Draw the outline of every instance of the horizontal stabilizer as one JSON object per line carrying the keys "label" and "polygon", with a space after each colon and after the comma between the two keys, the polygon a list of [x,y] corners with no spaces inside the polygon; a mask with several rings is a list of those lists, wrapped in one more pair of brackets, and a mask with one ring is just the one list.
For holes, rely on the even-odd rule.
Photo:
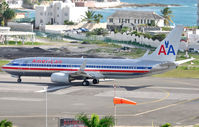
{"label": "horizontal stabilizer", "polygon": [[182,64],[185,63],[189,62],[195,59],[196,58],[191,58],[189,59],[182,60],[178,61],[175,61],[175,63],[177,66]]}

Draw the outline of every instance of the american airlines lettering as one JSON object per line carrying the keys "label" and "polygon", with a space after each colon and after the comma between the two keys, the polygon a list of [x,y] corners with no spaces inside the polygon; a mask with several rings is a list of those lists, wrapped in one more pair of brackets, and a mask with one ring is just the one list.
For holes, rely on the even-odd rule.
{"label": "american airlines lettering", "polygon": [[32,63],[49,63],[53,64],[62,63],[62,60],[39,60],[33,59]]}

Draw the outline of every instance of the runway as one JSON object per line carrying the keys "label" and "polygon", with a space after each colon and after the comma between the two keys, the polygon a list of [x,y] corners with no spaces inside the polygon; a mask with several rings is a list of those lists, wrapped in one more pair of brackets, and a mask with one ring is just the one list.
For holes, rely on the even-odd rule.
{"label": "runway", "polygon": [[137,102],[137,106],[129,105],[117,105],[117,126],[151,126],[153,124],[157,126],[168,122],[174,125],[184,126],[198,124],[199,122],[199,79],[186,79],[164,78],[149,77],[124,80],[120,80],[101,82],[97,85],[86,86],[81,86],[81,82],[77,82],[67,85],[63,85],[51,83],[50,78],[28,77],[22,77],[23,83],[16,83],[16,79],[5,73],[0,73],[0,120],[5,119],[13,121],[14,125],[21,127],[45,127],[45,105],[46,101],[45,96],[45,88],[49,89],[48,90],[48,127],[58,127],[58,118],[66,117],[69,118],[74,118],[79,113],[83,112],[89,114],[95,113],[101,116],[110,115],[114,114],[113,100],[114,92],[113,85],[117,84],[116,96],[126,98]]}

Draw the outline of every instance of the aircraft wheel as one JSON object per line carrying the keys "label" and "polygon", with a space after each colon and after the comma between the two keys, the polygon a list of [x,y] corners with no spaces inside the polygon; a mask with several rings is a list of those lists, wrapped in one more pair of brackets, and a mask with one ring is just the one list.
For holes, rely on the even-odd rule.
{"label": "aircraft wheel", "polygon": [[21,81],[21,78],[18,78],[17,81],[19,83],[21,83],[22,79]]}
{"label": "aircraft wheel", "polygon": [[82,84],[84,86],[89,86],[90,85],[89,81],[83,81]]}
{"label": "aircraft wheel", "polygon": [[99,84],[99,80],[97,79],[93,79],[93,84]]}

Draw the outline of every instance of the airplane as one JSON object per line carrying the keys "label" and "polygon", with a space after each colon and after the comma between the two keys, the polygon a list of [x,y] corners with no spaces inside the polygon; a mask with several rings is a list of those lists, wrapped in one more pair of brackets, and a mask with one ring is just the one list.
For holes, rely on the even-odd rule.
{"label": "airplane", "polygon": [[181,36],[184,29],[183,25],[177,25],[160,44],[152,54],[147,51],[142,57],[135,59],[125,59],[91,58],[74,58],[52,57],[34,57],[22,58],[16,59],[7,64],[2,67],[2,70],[10,74],[15,77],[19,77],[17,81],[19,84],[22,80],[21,79],[22,76],[47,76],[51,77],[51,81],[57,83],[69,83],[75,80],[82,80],[82,86],[89,86],[91,83],[87,80],[92,80],[92,84],[98,84],[100,79],[104,79],[108,78],[115,79],[120,79],[135,78],[157,74],[162,73],[169,70],[174,69],[180,64],[193,60],[193,58],[181,61],[175,61],[176,57],[179,47]]}

